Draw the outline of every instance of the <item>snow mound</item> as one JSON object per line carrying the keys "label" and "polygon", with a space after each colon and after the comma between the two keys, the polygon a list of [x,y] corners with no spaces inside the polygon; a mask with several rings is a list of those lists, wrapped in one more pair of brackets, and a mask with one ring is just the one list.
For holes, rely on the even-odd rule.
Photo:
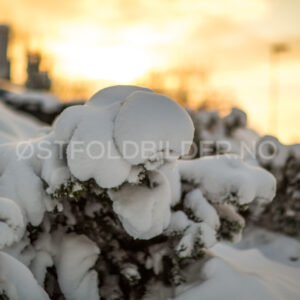
{"label": "snow mound", "polygon": [[[135,92],[128,96],[116,118],[115,125],[114,134],[117,146],[120,151],[132,165],[144,163],[148,160],[151,161],[160,161],[167,155],[172,155],[176,158],[188,152],[190,147],[194,132],[193,124],[190,118],[176,102],[165,96],[148,92]],[[128,149],[125,144],[131,142],[136,147]],[[144,148],[147,145],[144,143],[149,143],[149,150]],[[134,155],[136,151],[138,155]]]}
{"label": "snow mound", "polygon": [[176,211],[171,214],[170,222],[166,231],[165,230],[165,234],[170,235],[177,235],[181,234],[190,226],[191,222],[188,218],[186,214],[182,211]]}
{"label": "snow mound", "polygon": [[220,221],[217,213],[214,207],[208,203],[208,201],[204,198],[202,193],[200,189],[195,189],[185,195],[184,204],[185,208],[189,209],[189,210],[197,220],[202,221],[203,221],[209,225],[212,229],[216,230],[218,229],[220,225]]}
{"label": "snow mound", "polygon": [[257,250],[248,250],[244,251],[235,249],[229,246],[219,243],[210,250],[215,257],[210,260],[205,264],[201,274],[202,280],[205,279],[200,284],[190,288],[183,292],[174,299],[179,300],[187,299],[192,300],[200,299],[213,300],[226,300],[239,299],[250,300],[254,299],[275,300],[285,300],[283,299],[295,300],[299,299],[300,295],[299,280],[300,274],[300,270],[272,261],[265,257]]}
{"label": "snow mound", "polygon": [[55,264],[57,268],[58,279],[62,290],[67,300],[83,300],[81,299],[99,300],[98,289],[98,275],[96,271],[91,269],[94,265],[100,252],[96,245],[86,237],[82,235],[79,236],[74,234],[70,234],[63,237],[55,259]]}
{"label": "snow mound", "polygon": [[175,247],[175,251],[178,257],[183,258],[195,258],[201,254],[203,249],[212,247],[217,241],[217,231],[220,226],[220,221],[215,209],[206,200],[199,189],[196,189],[186,194],[183,204],[183,211],[178,211],[172,212],[169,225],[165,231],[164,234],[173,238],[178,237]]}
{"label": "snow mound", "polygon": [[64,157],[61,152],[63,151],[58,144],[54,143],[54,135],[52,131],[48,136],[45,137],[44,141],[47,142],[47,149],[50,151],[51,155],[45,159],[41,159],[40,177],[48,184],[47,193],[52,193],[63,184],[71,177],[70,171],[65,163]]}
{"label": "snow mound", "polygon": [[198,248],[202,249],[204,248],[208,249],[215,245],[217,241],[216,236],[216,232],[209,226],[204,222],[199,223],[195,223],[191,222],[189,227],[186,229],[185,233],[179,242],[176,246],[175,250],[179,257],[183,258],[192,257],[197,255]]}
{"label": "snow mound", "polygon": [[[54,135],[56,141],[67,143],[67,159],[69,168],[73,176],[82,181],[94,178],[98,185],[103,188],[111,188],[119,186],[126,181],[131,174],[131,167],[142,163],[147,169],[155,169],[164,163],[168,149],[172,152],[173,160],[188,151],[193,137],[193,124],[187,113],[174,101],[166,97],[154,93],[146,89],[132,86],[116,86],[99,91],[84,105],[67,108],[60,116],[54,124]],[[154,146],[149,150],[140,147],[145,142],[149,142]],[[132,148],[126,146],[128,142],[138,152],[132,153]]]}
{"label": "snow mound", "polygon": [[[121,185],[129,175],[131,167],[120,155],[113,141],[113,121],[119,109],[118,103],[106,109],[95,107],[90,107],[86,105],[70,107],[64,110],[54,125],[55,141],[67,144],[67,158],[68,166],[73,176],[82,181],[94,178],[99,186],[105,188],[111,188]],[[118,169],[117,173],[114,171]]]}
{"label": "snow mound", "polygon": [[47,179],[57,183],[66,178],[68,174],[62,170],[66,171],[62,164],[63,158],[59,159],[59,157],[50,152],[50,159],[43,158],[41,154],[45,155],[42,145],[49,147],[52,143],[52,133],[21,141],[17,141],[0,145],[0,193],[2,197],[8,198],[18,204],[24,217],[25,225],[29,222],[34,226],[39,225],[43,218],[45,211],[49,211],[53,210],[56,204],[45,191],[45,183],[42,175]]}
{"label": "snow mound", "polygon": [[1,272],[0,283],[0,298],[2,294],[8,296],[10,300],[20,300],[18,299],[27,300],[49,300],[49,298],[42,288],[40,287],[30,271],[21,263],[7,254],[0,251],[0,268]]}
{"label": "snow mound", "polygon": [[113,209],[118,215],[126,231],[135,238],[144,239],[149,239],[162,233],[164,229],[168,226],[170,218],[170,213],[171,197],[170,188],[167,180],[161,172],[157,171],[152,171],[149,175],[150,187],[144,186],[137,186],[129,184],[124,185],[117,191],[110,191],[109,194],[113,202]]}
{"label": "snow mound", "polygon": [[[113,141],[113,121],[119,106],[108,107],[106,110],[91,110],[87,118],[83,120],[74,132],[69,144],[67,151],[68,164],[71,172],[75,177],[82,181],[94,178],[99,186],[105,188],[112,188],[120,185],[125,181],[129,174],[131,167],[120,155]],[[74,147],[77,144],[83,143],[82,148],[83,154],[82,152],[76,153]]]}
{"label": "snow mound", "polygon": [[4,197],[9,198],[19,205],[26,219],[26,224],[28,220],[32,225],[37,226],[42,221],[43,215],[46,209],[46,202],[48,198],[43,188],[43,184],[37,173],[35,171],[34,165],[32,160],[20,160],[18,159],[16,147],[18,147],[18,143],[14,144],[9,144],[0,146],[1,161],[0,190],[0,194]]}
{"label": "snow mound", "polygon": [[214,203],[227,202],[237,203],[241,205],[247,204],[256,199],[262,199],[268,202],[272,200],[275,195],[276,185],[275,178],[265,170],[261,168],[249,165],[245,163],[235,155],[222,155],[218,156],[211,156],[189,161],[187,160],[183,161],[183,160],[178,161],[180,173],[182,179],[195,184],[199,186],[204,196],[210,201]]}
{"label": "snow mound", "polygon": [[12,200],[5,198],[0,197],[0,250],[5,246],[9,246],[16,242],[20,240],[24,234],[25,226],[22,213],[18,205],[13,202]]}
{"label": "snow mound", "polygon": [[173,162],[167,163],[160,167],[159,170],[161,172],[165,175],[169,183],[171,191],[171,203],[173,207],[175,205],[180,201],[181,197],[181,180],[177,163],[177,161]]}

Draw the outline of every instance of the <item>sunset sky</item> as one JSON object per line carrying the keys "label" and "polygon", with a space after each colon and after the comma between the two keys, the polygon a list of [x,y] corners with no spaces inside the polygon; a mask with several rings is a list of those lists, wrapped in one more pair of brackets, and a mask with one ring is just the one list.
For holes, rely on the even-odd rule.
{"label": "sunset sky", "polygon": [[[12,59],[13,80],[20,83],[24,81],[25,62],[24,57],[27,49],[41,51],[44,58],[43,66],[50,69],[51,76],[57,81],[85,82],[90,85],[89,95],[102,86],[95,86],[96,82],[100,85],[135,83],[152,71],[163,71],[176,68],[191,69],[203,68],[209,70],[208,86],[217,90],[229,92],[237,104],[248,112],[251,125],[262,133],[274,133],[284,142],[300,142],[300,0],[171,0],[101,0],[0,0],[0,22],[12,25],[12,45],[9,52]],[[270,132],[270,125],[268,121],[269,103],[270,53],[271,44],[281,42],[288,44],[289,51],[280,55],[280,92],[278,132]],[[195,106],[202,95],[196,95],[191,105]]]}

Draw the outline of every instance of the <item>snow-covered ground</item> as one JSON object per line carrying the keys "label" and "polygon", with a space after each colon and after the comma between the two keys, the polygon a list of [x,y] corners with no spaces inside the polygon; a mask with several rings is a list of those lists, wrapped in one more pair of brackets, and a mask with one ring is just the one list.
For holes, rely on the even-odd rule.
{"label": "snow-covered ground", "polygon": [[211,248],[210,251],[213,258],[207,262],[199,273],[199,281],[175,298],[178,300],[186,299],[193,300],[201,299],[214,300],[230,300],[234,299],[249,300],[255,299],[270,300],[282,300],[289,299],[297,300],[300,296],[300,288],[299,284],[300,274],[300,243],[293,239],[258,228],[253,229],[246,235],[245,240],[238,244],[235,248],[226,244],[220,243]]}
{"label": "snow-covered ground", "polygon": [[[187,271],[191,279],[190,284],[178,288],[173,294],[179,294],[174,298],[177,300],[197,300],[201,299],[216,300],[230,300],[234,299],[241,300],[251,300],[255,299],[268,300],[283,300],[290,299],[295,300],[299,299],[300,293],[299,278],[300,280],[300,242],[295,239],[257,227],[250,227],[246,231],[241,242],[233,246],[226,243],[218,243],[209,250],[210,259],[203,265],[202,263],[192,265]],[[162,290],[154,292],[146,299],[172,299],[170,291],[161,289]]]}

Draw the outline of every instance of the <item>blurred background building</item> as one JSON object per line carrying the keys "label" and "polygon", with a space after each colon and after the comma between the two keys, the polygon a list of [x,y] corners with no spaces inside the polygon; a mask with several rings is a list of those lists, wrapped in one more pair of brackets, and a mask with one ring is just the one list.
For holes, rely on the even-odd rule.
{"label": "blurred background building", "polygon": [[38,53],[29,53],[27,56],[27,76],[26,87],[30,89],[49,90],[50,90],[51,85],[51,81],[50,79],[47,71],[40,71],[41,55]]}
{"label": "blurred background building", "polygon": [[5,25],[0,25],[0,78],[3,79],[10,79],[10,62],[7,56],[7,53],[9,41],[9,27]]}

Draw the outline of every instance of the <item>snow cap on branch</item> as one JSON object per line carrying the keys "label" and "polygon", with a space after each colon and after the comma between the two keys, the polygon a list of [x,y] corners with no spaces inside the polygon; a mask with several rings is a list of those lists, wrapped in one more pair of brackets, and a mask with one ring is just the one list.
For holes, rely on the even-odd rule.
{"label": "snow cap on branch", "polygon": [[20,262],[6,253],[0,252],[0,268],[1,272],[0,281],[0,299],[2,293],[10,298],[7,299],[16,300],[31,300],[35,299],[44,300],[49,300],[49,298],[45,291],[38,284],[36,280],[28,268]]}
{"label": "snow cap on branch", "polygon": [[[155,169],[162,165],[171,156],[173,160],[188,152],[192,142],[194,130],[192,122],[186,111],[170,98],[155,93],[147,89],[131,86],[118,86],[105,89],[95,94],[87,104],[68,108],[59,117],[54,125],[55,140],[67,143],[67,160],[69,168],[73,176],[82,181],[94,178],[98,185],[103,188],[111,188],[119,186],[127,180],[132,166],[142,164],[148,169]],[[146,142],[151,147],[146,149]],[[76,145],[83,148],[74,149]]]}
{"label": "snow cap on branch", "polygon": [[219,156],[211,156],[189,161],[180,160],[178,163],[181,176],[182,179],[193,183],[199,186],[204,196],[210,201],[214,203],[230,202],[242,205],[247,204],[256,199],[263,199],[268,202],[272,200],[275,195],[276,187],[276,182],[274,176],[262,168],[249,165],[241,160],[235,155],[221,155]]}
{"label": "snow cap on branch", "polygon": [[15,242],[20,240],[22,238],[25,228],[24,219],[20,207],[16,203],[9,199],[5,198],[0,198],[0,250],[5,246],[9,246]]}
{"label": "snow cap on branch", "polygon": [[143,186],[145,185],[137,186],[129,184],[124,185],[117,191],[110,191],[109,194],[113,202],[113,206],[114,210],[118,215],[126,231],[135,238],[144,239],[150,239],[162,233],[164,229],[169,225],[170,218],[171,193],[169,184],[164,174],[158,171],[153,171],[149,174],[149,178],[151,187]]}

